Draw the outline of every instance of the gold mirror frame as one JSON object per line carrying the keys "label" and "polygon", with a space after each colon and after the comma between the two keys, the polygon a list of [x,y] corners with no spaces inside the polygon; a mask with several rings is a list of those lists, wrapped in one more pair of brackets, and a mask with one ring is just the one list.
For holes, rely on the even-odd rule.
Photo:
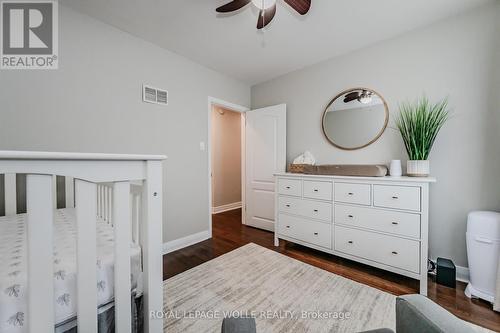
{"label": "gold mirror frame", "polygon": [[[387,127],[389,119],[389,109],[385,99],[384,100],[383,96],[376,91],[372,89],[363,87],[358,87],[354,88],[351,88],[343,91],[333,98],[330,102],[326,107],[323,113],[322,120],[322,125],[321,123],[323,134],[328,141],[334,146],[340,149],[349,151],[362,149],[372,144],[378,140],[385,131]],[[326,132],[325,125],[325,120],[327,112],[329,108],[334,102],[336,100],[342,96],[348,93],[357,90],[364,90],[369,91],[375,94],[380,97],[383,102],[385,110],[385,118],[384,125],[380,132],[369,142],[361,146],[355,147],[344,147],[337,144],[330,138],[328,136]]]}

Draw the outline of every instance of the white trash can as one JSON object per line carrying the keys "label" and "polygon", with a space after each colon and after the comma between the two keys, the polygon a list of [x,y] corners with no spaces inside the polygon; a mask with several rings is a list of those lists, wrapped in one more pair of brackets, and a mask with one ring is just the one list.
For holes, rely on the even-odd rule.
{"label": "white trash can", "polygon": [[466,297],[477,297],[492,302],[494,301],[500,252],[500,213],[496,212],[480,211],[470,212],[468,217],[466,238],[470,281],[465,291]]}

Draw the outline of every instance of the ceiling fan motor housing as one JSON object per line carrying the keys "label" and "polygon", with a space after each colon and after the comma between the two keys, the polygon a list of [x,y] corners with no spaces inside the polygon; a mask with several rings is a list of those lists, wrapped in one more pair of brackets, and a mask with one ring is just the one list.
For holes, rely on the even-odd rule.
{"label": "ceiling fan motor housing", "polygon": [[252,0],[252,2],[257,8],[262,9],[267,9],[275,5],[276,1],[277,0]]}

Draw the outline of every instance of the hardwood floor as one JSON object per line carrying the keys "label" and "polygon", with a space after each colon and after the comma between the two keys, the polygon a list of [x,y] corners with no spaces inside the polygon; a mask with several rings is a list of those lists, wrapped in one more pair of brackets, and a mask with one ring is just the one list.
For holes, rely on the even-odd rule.
{"label": "hardwood floor", "polygon": [[[273,247],[273,233],[241,225],[241,210],[234,210],[213,216],[213,238],[163,256],[163,278],[167,279],[171,277],[251,242],[328,271],[396,295],[418,293],[418,281],[318,251],[288,242],[281,241],[279,248]],[[459,317],[463,319],[484,327],[500,332],[500,314],[493,311],[490,304],[481,300],[470,300],[464,295],[465,283],[457,282],[457,288],[453,289],[436,284],[430,276],[429,283],[428,297]]]}

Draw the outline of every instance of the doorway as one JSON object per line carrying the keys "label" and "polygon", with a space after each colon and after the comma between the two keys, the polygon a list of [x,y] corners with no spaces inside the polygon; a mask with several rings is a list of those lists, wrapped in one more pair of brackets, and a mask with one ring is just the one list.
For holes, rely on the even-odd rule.
{"label": "doorway", "polygon": [[[209,157],[208,161],[209,207],[209,232],[212,236],[212,214],[241,208],[241,223],[249,226],[274,232],[275,226],[275,194],[274,174],[286,171],[286,105],[282,104],[253,110],[209,97],[208,120],[208,147]],[[230,146],[234,149],[241,146],[239,153],[221,154],[221,145],[229,141],[234,141]],[[231,118],[238,119],[238,113],[240,121],[239,143],[236,122],[223,130],[220,126]],[[240,169],[237,165],[237,155],[240,155]],[[223,156],[233,156],[230,163]],[[227,193],[217,192],[228,188]],[[234,185],[239,179],[240,187]],[[219,164],[229,164],[220,168]],[[235,174],[240,176],[232,178]],[[225,182],[232,184],[228,186]],[[220,170],[229,170],[225,172]]]}
{"label": "doorway", "polygon": [[244,130],[242,123],[243,114],[215,104],[212,108],[211,119],[211,164],[212,171],[211,175],[212,191],[212,214],[217,214],[242,208],[242,179],[244,178],[242,174],[242,134]]}
{"label": "doorway", "polygon": [[[208,130],[209,195],[209,227],[210,237],[212,234],[213,221],[212,216],[234,210],[241,209],[245,201],[245,112],[249,110],[248,108],[210,97],[209,99]],[[244,214],[241,214],[241,223],[244,224]]]}

